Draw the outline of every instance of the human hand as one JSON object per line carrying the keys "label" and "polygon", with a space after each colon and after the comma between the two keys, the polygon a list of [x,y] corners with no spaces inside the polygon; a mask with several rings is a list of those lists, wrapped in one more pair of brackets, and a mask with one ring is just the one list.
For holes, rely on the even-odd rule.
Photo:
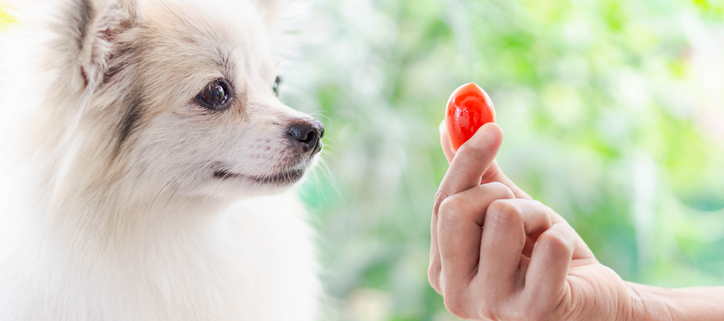
{"label": "human hand", "polygon": [[[494,182],[499,182],[503,184],[511,190],[516,198],[532,199],[531,197],[518,187],[509,179],[504,174],[494,159],[502,143],[503,137],[502,129],[496,123],[487,123],[482,126],[474,136],[480,135],[479,139],[487,140],[487,142],[480,142],[485,144],[484,150],[477,149],[475,144],[463,144],[460,148],[457,153],[463,155],[455,160],[458,164],[452,165],[456,152],[453,151],[447,131],[444,122],[439,125],[440,135],[440,141],[443,152],[450,166],[446,175],[450,175],[451,183],[458,182],[463,183],[468,188],[482,184]],[[468,169],[473,169],[472,163],[477,163],[478,168],[475,169],[481,173],[474,177],[463,177],[469,174]],[[445,191],[441,189],[437,193],[435,203],[437,207],[444,198],[448,196],[440,193]]]}
{"label": "human hand", "polygon": [[446,156],[451,164],[436,196],[431,229],[432,241],[429,274],[429,280],[434,289],[443,296],[447,309],[459,317],[476,320],[632,320],[632,297],[629,284],[623,281],[615,272],[599,263],[583,241],[562,217],[543,204],[533,200],[504,175],[494,160],[502,142],[502,130],[493,123],[484,125],[455,155],[450,148],[444,128],[441,128],[441,142]]}

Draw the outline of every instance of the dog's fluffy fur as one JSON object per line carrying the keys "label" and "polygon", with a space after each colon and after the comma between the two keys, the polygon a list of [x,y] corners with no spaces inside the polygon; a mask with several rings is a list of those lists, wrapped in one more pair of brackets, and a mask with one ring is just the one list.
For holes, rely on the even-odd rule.
{"label": "dog's fluffy fur", "polygon": [[[1,147],[0,198],[0,320],[255,320],[313,320],[316,316],[319,290],[310,229],[305,225],[302,207],[291,188],[317,157],[290,141],[289,129],[295,122],[319,123],[279,102],[273,91],[281,33],[278,10],[286,5],[279,0],[64,0],[21,7],[23,26],[0,44],[2,58],[0,106]],[[214,80],[224,78],[234,88],[230,108],[218,112],[202,106],[194,99]]]}

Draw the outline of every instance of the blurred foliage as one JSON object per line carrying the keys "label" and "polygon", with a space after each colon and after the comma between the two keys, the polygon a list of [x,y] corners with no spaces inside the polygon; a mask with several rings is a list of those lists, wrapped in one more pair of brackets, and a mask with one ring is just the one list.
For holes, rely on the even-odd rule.
{"label": "blurred foliage", "polygon": [[324,165],[301,193],[314,212],[331,301],[330,320],[450,320],[439,297],[427,284],[430,215],[433,196],[448,166],[439,148],[438,127],[448,95],[459,85],[473,80],[487,90],[496,104],[499,123],[507,134],[497,162],[518,185],[568,219],[604,264],[613,268],[626,280],[671,287],[724,284],[724,157],[724,4],[720,1],[625,0],[579,1],[524,0],[510,1],[418,0],[414,1],[316,0],[302,35],[306,42],[295,62],[285,70],[284,101],[297,108],[318,115],[326,124]]}
{"label": "blurred foliage", "polygon": [[[567,218],[600,259],[627,280],[670,287],[724,284],[724,131],[724,3],[720,0],[644,0],[640,1],[606,0],[554,1],[550,0],[490,1],[440,0],[313,0],[308,23],[299,33],[304,41],[293,62],[284,65],[283,99],[290,105],[319,117],[326,125],[324,161],[300,192],[314,214],[329,296],[328,320],[455,320],[445,311],[441,298],[427,284],[430,215],[433,196],[448,166],[439,148],[438,127],[448,95],[459,85],[473,80],[487,90],[496,104],[497,117],[507,136],[497,162],[520,187]],[[0,7],[0,30],[12,22]]]}

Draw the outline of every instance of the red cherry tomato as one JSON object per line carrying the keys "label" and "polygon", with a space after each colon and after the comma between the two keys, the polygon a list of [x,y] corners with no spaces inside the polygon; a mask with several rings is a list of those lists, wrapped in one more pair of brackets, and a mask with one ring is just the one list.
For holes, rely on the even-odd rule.
{"label": "red cherry tomato", "polygon": [[458,88],[452,93],[447,104],[446,115],[445,120],[447,131],[449,135],[453,150],[456,151],[464,143],[471,138],[482,125],[489,122],[495,122],[495,113],[493,104],[490,98],[484,90],[474,83],[469,83]]}

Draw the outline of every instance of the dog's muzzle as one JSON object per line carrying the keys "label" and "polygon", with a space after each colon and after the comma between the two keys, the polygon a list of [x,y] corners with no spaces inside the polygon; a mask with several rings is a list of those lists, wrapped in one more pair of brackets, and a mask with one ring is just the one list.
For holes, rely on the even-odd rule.
{"label": "dog's muzzle", "polygon": [[322,148],[322,144],[321,139],[324,135],[324,128],[321,122],[315,119],[308,119],[303,120],[298,120],[290,125],[287,131],[287,135],[293,145],[301,149],[301,153],[308,153],[312,156],[318,153]]}

